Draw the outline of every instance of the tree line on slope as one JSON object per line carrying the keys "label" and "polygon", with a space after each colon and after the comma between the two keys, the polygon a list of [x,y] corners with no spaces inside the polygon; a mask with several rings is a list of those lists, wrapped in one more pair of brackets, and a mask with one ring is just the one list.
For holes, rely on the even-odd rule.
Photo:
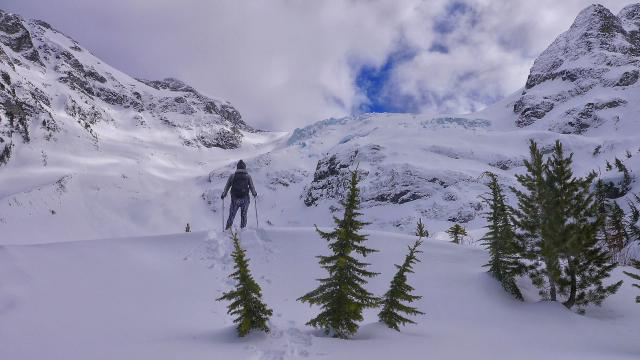
{"label": "tree line on slope", "polygon": [[[488,272],[501,283],[504,290],[520,301],[525,299],[517,285],[517,277],[528,276],[543,300],[560,301],[569,309],[576,308],[580,314],[591,304],[599,305],[620,288],[622,281],[604,284],[611,272],[618,264],[613,257],[620,244],[620,231],[622,226],[628,238],[640,239],[638,226],[639,210],[631,203],[631,214],[628,218],[618,207],[606,201],[601,181],[596,181],[595,172],[583,177],[574,176],[572,168],[572,154],[566,156],[562,144],[557,141],[550,157],[545,161],[542,153],[534,141],[530,141],[530,159],[525,161],[526,174],[515,175],[523,189],[510,188],[517,198],[517,206],[507,205],[505,192],[494,173],[487,172],[489,192],[482,197],[489,209],[485,215],[488,230],[482,239],[489,252]],[[414,288],[407,283],[407,274],[413,273],[413,266],[417,263],[423,238],[429,237],[422,221],[417,223],[416,241],[409,249],[402,265],[395,265],[397,270],[387,292],[380,298],[365,289],[366,282],[379,274],[366,269],[371,265],[358,259],[378,251],[365,245],[368,236],[360,232],[368,223],[361,221],[358,175],[355,170],[351,175],[347,196],[341,204],[344,209],[343,218],[334,217],[335,227],[330,233],[316,228],[317,233],[327,241],[331,254],[326,256],[318,256],[320,266],[327,271],[328,277],[319,280],[318,287],[299,298],[300,302],[320,306],[321,312],[306,324],[323,330],[326,335],[347,339],[356,333],[363,318],[363,309],[380,308],[379,321],[396,330],[402,325],[416,323],[407,317],[425,314],[410,304],[422,297],[413,294]],[[237,235],[233,233],[235,272],[229,276],[237,282],[235,290],[225,293],[219,300],[229,300],[228,313],[236,316],[238,336],[246,336],[252,329],[269,331],[267,323],[272,312],[261,299],[261,289],[250,274],[244,250],[240,246]],[[462,226],[456,224],[447,231],[455,244],[468,234]],[[640,274],[624,272],[633,279],[640,280]],[[630,264],[640,271],[640,261],[632,260]],[[635,300],[640,303],[640,295]]]}
{"label": "tree line on slope", "polygon": [[552,154],[545,160],[535,141],[530,141],[530,159],[525,161],[526,174],[515,175],[522,189],[510,188],[517,198],[517,205],[513,207],[507,205],[504,192],[494,174],[489,173],[489,192],[483,198],[489,207],[486,217],[488,230],[483,240],[490,253],[489,273],[498,280],[506,291],[518,299],[524,299],[516,284],[516,278],[527,275],[538,289],[541,297],[546,300],[561,301],[568,308],[576,308],[579,313],[584,313],[586,306],[590,304],[600,305],[610,295],[614,294],[620,288],[622,280],[611,284],[604,284],[612,271],[617,265],[616,256],[633,238],[638,239],[638,209],[630,202],[631,214],[628,218],[616,203],[607,201],[602,183],[593,172],[584,177],[575,177],[572,168],[572,154],[566,155],[560,142],[556,141]]}

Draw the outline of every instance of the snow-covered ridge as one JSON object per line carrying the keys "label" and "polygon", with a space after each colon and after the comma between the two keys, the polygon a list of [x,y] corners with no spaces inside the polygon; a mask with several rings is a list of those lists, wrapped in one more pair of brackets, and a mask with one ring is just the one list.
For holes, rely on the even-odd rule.
{"label": "snow-covered ridge", "polygon": [[638,28],[640,21],[640,4],[634,4],[623,8],[617,16],[601,5],[593,5],[580,12],[571,27],[557,38],[535,61],[523,91],[513,105],[513,110],[517,116],[515,123],[518,127],[532,126],[564,133],[579,133],[591,132],[600,127],[626,127],[628,122],[637,122],[638,80],[640,76],[640,35]]}

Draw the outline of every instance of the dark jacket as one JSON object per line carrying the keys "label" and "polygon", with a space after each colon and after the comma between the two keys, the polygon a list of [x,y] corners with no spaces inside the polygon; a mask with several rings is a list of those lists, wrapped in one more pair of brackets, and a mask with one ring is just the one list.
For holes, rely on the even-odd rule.
{"label": "dark jacket", "polygon": [[[247,175],[249,182],[249,189],[253,195],[254,197],[258,195],[254,187],[254,185],[251,176],[247,173],[246,169],[238,169],[237,168],[236,173],[242,173],[240,172],[247,174]],[[235,173],[229,177],[221,197],[226,197],[227,194],[233,183],[234,179]]]}

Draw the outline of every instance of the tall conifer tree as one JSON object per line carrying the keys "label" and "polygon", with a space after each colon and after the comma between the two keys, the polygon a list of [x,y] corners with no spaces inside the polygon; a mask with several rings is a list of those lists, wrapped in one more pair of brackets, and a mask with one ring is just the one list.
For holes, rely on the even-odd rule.
{"label": "tall conifer tree", "polygon": [[516,195],[518,202],[517,208],[513,209],[513,219],[518,230],[516,234],[518,240],[524,251],[525,258],[531,261],[528,270],[529,276],[543,298],[553,301],[557,301],[557,286],[560,276],[560,265],[556,246],[551,239],[543,236],[543,222],[549,207],[546,202],[548,190],[544,175],[547,167],[543,160],[543,156],[535,141],[530,140],[529,150],[531,159],[523,161],[528,173],[516,175],[516,179],[524,189],[524,191],[512,187],[511,189]]}
{"label": "tall conifer tree", "polygon": [[359,178],[357,172],[353,170],[346,199],[342,203],[344,210],[342,219],[334,217],[336,228],[330,232],[323,232],[316,228],[321,237],[328,241],[332,254],[328,256],[318,256],[320,265],[329,273],[327,278],[319,279],[320,285],[314,290],[297,299],[312,305],[320,305],[322,309],[321,313],[309,321],[307,325],[323,329],[326,334],[334,337],[347,338],[356,333],[359,327],[358,322],[363,320],[362,312],[366,308],[376,308],[381,300],[362,287],[367,283],[367,278],[371,278],[379,274],[365,270],[369,264],[360,261],[354,257],[355,253],[364,257],[376,251],[363,245],[368,237],[360,232],[367,223],[359,220],[360,214],[360,192],[358,186]]}
{"label": "tall conifer tree", "polygon": [[524,299],[516,283],[515,278],[524,272],[524,267],[519,258],[519,254],[523,253],[515,238],[515,234],[502,188],[498,182],[496,175],[490,172],[486,173],[490,180],[488,185],[489,189],[489,193],[481,198],[489,205],[489,211],[484,215],[488,223],[487,227],[488,231],[482,239],[484,244],[489,251],[490,257],[489,263],[483,266],[489,267],[489,273],[502,284],[503,288],[510,294],[520,301]]}
{"label": "tall conifer tree", "polygon": [[267,323],[269,318],[272,314],[272,310],[267,307],[262,301],[261,288],[255,281],[252,276],[249,267],[248,259],[246,257],[245,251],[241,248],[237,234],[233,232],[232,237],[234,248],[232,256],[235,263],[234,267],[235,271],[229,277],[237,282],[234,290],[224,293],[217,301],[226,300],[231,302],[228,306],[228,314],[238,316],[233,320],[237,325],[237,332],[240,337],[247,335],[253,329],[269,332]]}
{"label": "tall conifer tree", "polygon": [[561,272],[558,281],[558,290],[568,298],[562,303],[569,308],[577,306],[579,312],[583,312],[585,306],[592,303],[598,305],[608,296],[616,292],[622,282],[606,285],[603,282],[617,264],[612,262],[609,254],[598,240],[598,234],[602,220],[598,215],[598,204],[595,200],[595,194],[590,190],[595,178],[595,172],[584,178],[574,177],[572,167],[572,154],[565,156],[563,147],[560,141],[556,141],[553,152],[547,163],[545,174],[547,189],[545,203],[545,211],[542,221],[542,237],[552,244],[554,253],[558,258]]}

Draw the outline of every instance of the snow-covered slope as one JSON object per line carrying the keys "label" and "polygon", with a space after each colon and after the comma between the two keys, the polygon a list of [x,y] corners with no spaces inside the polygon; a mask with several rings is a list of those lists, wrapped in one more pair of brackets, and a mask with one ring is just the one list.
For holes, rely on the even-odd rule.
{"label": "snow-covered slope", "polygon": [[[0,12],[0,359],[282,359],[299,358],[350,359],[638,359],[640,307],[633,302],[636,292],[628,282],[600,308],[589,308],[582,317],[557,304],[538,302],[537,291],[526,281],[519,282],[527,302],[513,301],[485,271],[486,252],[477,246],[446,244],[443,231],[457,221],[469,229],[472,243],[484,233],[483,206],[478,196],[485,191],[483,172],[496,172],[503,184],[517,186],[513,175],[522,172],[529,138],[537,140],[546,152],[557,138],[573,153],[577,172],[599,171],[604,180],[620,183],[621,173],[604,165],[621,159],[635,177],[640,171],[640,110],[637,42],[640,5],[633,5],[615,16],[602,6],[590,6],[579,15],[574,25],[537,58],[524,89],[479,113],[464,115],[369,114],[322,121],[284,134],[254,131],[228,103],[209,98],[178,80],[139,81],[101,62],[79,44],[44,23]],[[417,219],[421,217],[432,235],[424,244],[422,259],[409,279],[422,299],[416,305],[427,314],[399,334],[376,323],[376,312],[367,311],[361,332],[350,342],[324,337],[303,324],[318,311],[294,300],[312,288],[322,272],[314,256],[326,253],[326,243],[311,229],[311,225],[327,226],[343,192],[345,177],[352,168],[360,171],[366,232],[371,234],[370,246],[380,250],[366,259],[380,275],[368,285],[378,296],[385,291],[396,264],[402,260]],[[270,335],[254,334],[245,339],[237,339],[224,304],[213,301],[232,285],[226,278],[231,270],[230,241],[217,231],[222,219],[221,190],[237,159],[246,160],[259,194],[260,230],[248,229],[241,234],[257,281],[262,285],[266,302],[274,309]],[[188,223],[197,232],[179,235]],[[624,278],[620,269],[615,270],[612,281]],[[629,185],[638,192],[638,181]]]}
{"label": "snow-covered slope", "polygon": [[410,232],[417,218],[423,218],[431,231],[441,231],[458,221],[481,235],[483,206],[478,197],[484,190],[484,171],[496,172],[505,185],[516,185],[513,175],[523,171],[522,160],[528,156],[527,141],[533,137],[546,149],[558,138],[574,153],[578,172],[599,171],[604,178],[619,182],[620,173],[605,170],[606,161],[624,160],[634,176],[640,171],[640,83],[633,80],[640,60],[637,21],[640,5],[631,5],[616,16],[603,7],[594,5],[581,12],[572,27],[539,56],[523,89],[477,114],[440,116],[397,114],[370,114],[327,120],[287,133],[257,132],[249,127],[228,104],[205,97],[188,86],[174,80],[140,82],[104,64],[72,40],[39,21],[28,21],[3,12],[0,18],[0,67],[10,80],[1,79],[0,149],[12,140],[11,155],[0,168],[0,243],[30,243],[157,234],[179,232],[188,222],[195,231],[220,226],[222,202],[218,196],[237,159],[246,160],[259,192],[258,209],[263,226],[294,226],[327,225],[341,195],[346,172],[357,167],[361,171],[365,213],[375,229]]}
{"label": "snow-covered slope", "polygon": [[[238,111],[227,102],[208,97],[176,79],[156,81],[137,80],[104,63],[72,39],[43,22],[0,11],[0,243],[46,241],[55,234],[75,239],[134,234],[144,234],[175,230],[166,220],[175,217],[187,208],[206,213],[197,193],[193,202],[181,192],[181,181],[200,173],[203,168],[218,166],[238,155],[266,145],[279,135],[259,132],[245,124]],[[187,211],[183,217],[202,223]],[[243,148],[232,155],[224,149]]]}
{"label": "snow-covered slope", "polygon": [[[391,359],[530,359],[631,360],[640,357],[639,335],[640,307],[633,302],[635,290],[627,283],[600,308],[589,309],[584,317],[568,311],[562,305],[532,301],[523,303],[510,298],[481,266],[487,261],[486,252],[474,247],[460,246],[431,239],[424,243],[422,259],[408,279],[422,298],[415,305],[427,315],[416,318],[418,325],[405,327],[400,334],[377,323],[376,311],[367,311],[359,333],[350,341],[329,338],[304,325],[318,310],[295,300],[316,285],[314,279],[323,275],[314,255],[326,254],[326,243],[310,228],[275,228],[260,232],[248,231],[241,234],[256,280],[262,285],[265,301],[275,311],[271,321],[272,332],[267,335],[256,333],[240,340],[236,336],[231,317],[226,314],[226,304],[213,301],[232,286],[227,277],[232,270],[230,240],[215,232],[128,239],[88,241],[32,246],[0,246],[0,358],[13,360],[32,359],[70,360],[185,359]],[[368,244],[381,251],[368,257],[372,270],[382,272],[367,287],[377,295],[384,292],[393,274],[393,263],[399,263],[414,237],[373,231]],[[536,290],[524,282],[522,286],[528,299],[537,299]],[[614,279],[623,278],[618,270]]]}

